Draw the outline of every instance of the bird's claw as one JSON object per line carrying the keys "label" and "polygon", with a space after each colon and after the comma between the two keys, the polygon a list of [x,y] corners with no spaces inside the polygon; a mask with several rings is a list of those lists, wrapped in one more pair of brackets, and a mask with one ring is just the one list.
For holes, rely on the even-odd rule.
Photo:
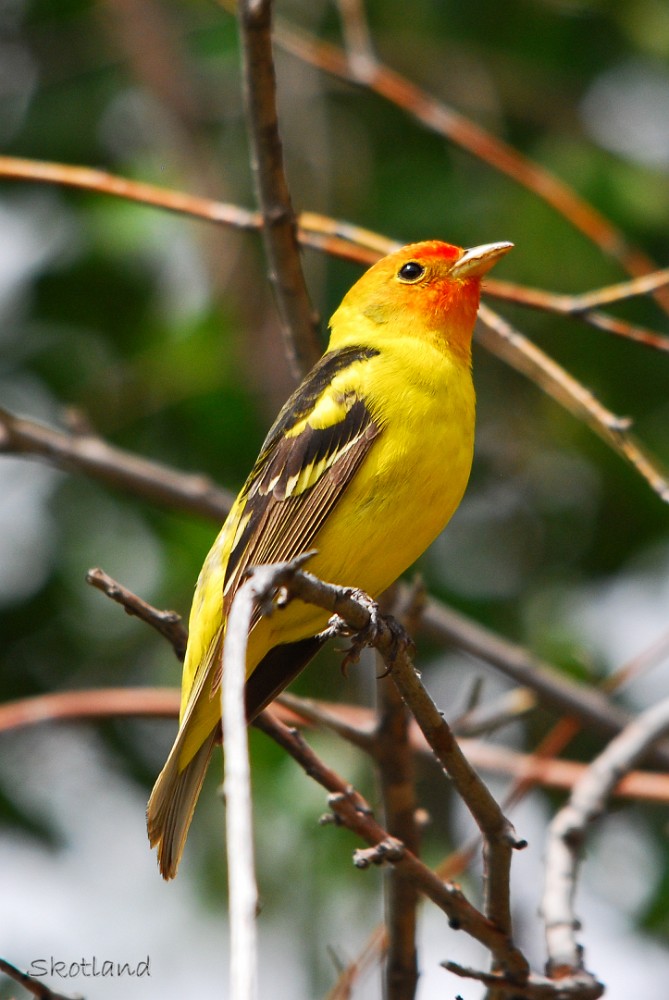
{"label": "bird's claw", "polygon": [[[361,590],[355,590],[349,595],[366,609],[369,615],[369,620],[366,626],[354,631],[346,621],[336,614],[330,618],[327,632],[328,636],[341,636],[352,637],[351,645],[342,662],[342,673],[347,677],[349,667],[358,662],[363,648],[375,645],[380,634],[387,630],[390,636],[389,670],[402,648],[413,649],[413,641],[404,627],[392,616],[382,614],[377,603]],[[387,671],[381,676],[386,676]]]}

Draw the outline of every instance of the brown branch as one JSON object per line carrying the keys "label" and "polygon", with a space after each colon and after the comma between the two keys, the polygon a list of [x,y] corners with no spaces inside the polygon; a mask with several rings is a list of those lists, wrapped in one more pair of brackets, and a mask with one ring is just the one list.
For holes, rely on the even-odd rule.
{"label": "brown branch", "polygon": [[[599,404],[588,390],[500,317],[482,304],[480,313],[490,325],[489,331],[480,326],[476,337],[488,350],[534,381],[559,403],[594,429],[617,453],[626,458],[660,496],[669,497],[667,482],[627,433],[629,422],[615,416]],[[0,157],[0,175],[90,187],[96,190],[158,205],[235,225],[244,222],[247,228],[258,228],[260,215],[244,214],[244,210],[144,185],[81,168],[69,168],[59,164],[45,164]],[[306,213],[300,218],[305,228],[298,233],[301,241],[322,251],[369,265],[397,245],[377,234],[313,213]],[[630,325],[606,316],[608,328],[631,330]],[[647,342],[658,335],[636,328],[638,339]],[[499,286],[490,281],[489,291]],[[239,220],[234,222],[237,213],[241,213]]]}
{"label": "brown branch", "polygon": [[[399,626],[380,616],[364,594],[354,590],[326,584],[296,567],[303,561],[302,556],[298,563],[286,563],[270,567],[275,588],[282,588],[282,602],[294,596],[328,610],[361,635],[358,641],[370,642],[381,653],[401,694],[440,763],[444,767],[483,835],[486,871],[485,892],[486,917],[508,942],[512,953],[501,954],[498,949],[493,949],[494,960],[513,974],[523,976],[528,971],[525,961],[511,944],[511,924],[509,898],[509,873],[512,850],[525,844],[516,840],[511,826],[485,785],[462,753],[450,729],[422,684],[409,656],[406,634],[398,632]],[[251,572],[264,574],[268,568],[261,567]],[[340,626],[336,623],[332,627],[337,632]]]}
{"label": "brown branch", "polygon": [[485,972],[465,967],[451,961],[441,963],[446,970],[460,977],[481,982],[498,995],[506,997],[510,1000],[525,998],[523,1000],[596,1000],[604,994],[605,987],[588,973],[582,972],[556,980],[531,973],[526,983],[518,986],[502,974]]}
{"label": "brown branch", "polygon": [[[396,838],[415,854],[419,854],[419,832],[415,817],[417,804],[415,791],[413,751],[409,742],[409,714],[396,687],[387,676],[379,682],[378,723],[375,736],[376,749],[375,754],[384,809],[384,822],[391,836]],[[410,1000],[414,997],[418,979],[416,933],[418,896],[415,888],[399,876],[392,867],[386,874],[386,916],[387,940],[384,1000]]]}
{"label": "brown branch", "polygon": [[[74,690],[32,696],[0,704],[0,734],[38,724],[63,721],[72,722],[122,717],[176,719],[179,713],[180,695],[178,687],[135,687]],[[504,747],[474,740],[462,740],[461,745],[474,765],[486,773],[522,778],[547,788],[571,790],[584,772],[586,765],[572,761],[545,758],[536,754],[522,754]],[[273,711],[286,725],[323,725],[364,749],[367,741],[363,732],[374,725],[374,717],[368,710],[348,705],[330,705],[285,694],[271,707]],[[633,771],[623,777],[613,794],[619,798],[666,804],[669,800],[669,775],[645,771]],[[433,755],[415,723],[411,728],[411,743],[416,752]],[[359,739],[346,734],[355,733],[358,728],[346,720],[351,716],[359,720],[363,730]],[[318,705],[323,705],[322,712],[317,711]]]}
{"label": "brown branch", "polygon": [[[468,902],[460,889],[441,880],[410,851],[403,847],[387,858],[399,872],[448,915],[452,928],[463,930],[480,942],[499,958],[503,966],[522,981],[526,973],[526,961],[512,946],[505,935]],[[329,805],[338,820],[373,847],[389,840],[389,834],[372,816],[369,806],[359,793],[316,756],[297,732],[281,724],[270,711],[264,711],[254,724],[284,748],[311,777],[330,792]]]}
{"label": "brown branch", "polygon": [[530,288],[502,280],[490,279],[486,282],[485,290],[487,295],[505,301],[510,301],[522,306],[572,317],[596,328],[653,349],[669,352],[669,337],[610,315],[594,308],[589,303],[616,301],[645,293],[655,288],[663,287],[669,283],[669,269],[665,269],[631,281],[576,295],[559,294],[540,289]]}
{"label": "brown branch", "polygon": [[628,433],[630,419],[619,417],[607,410],[597,401],[592,393],[504,319],[482,303],[479,314],[484,323],[477,328],[477,338],[487,349],[533,381],[571,413],[584,422],[635,469],[664,501],[669,503],[669,483]]}
{"label": "brown branch", "polygon": [[[382,658],[377,654],[377,672],[381,678],[378,687],[377,720],[372,742],[372,753],[376,765],[384,812],[384,823],[392,837],[396,838],[415,854],[419,856],[420,830],[416,818],[417,804],[415,782],[414,751],[411,741],[411,716],[385,667]],[[385,931],[382,942],[385,949],[384,977],[385,981],[384,1000],[411,1000],[415,995],[418,979],[417,951],[416,946],[418,892],[391,867],[385,875]],[[393,605],[404,627],[412,631],[418,625],[425,601],[425,589],[419,578],[410,589],[408,604],[402,608],[396,600],[396,588],[392,588],[386,595],[385,605],[391,610]],[[342,12],[348,11],[349,17],[362,17],[362,10],[356,1],[353,6],[342,6]]]}
{"label": "brown branch", "polygon": [[572,791],[569,801],[550,823],[547,842],[545,885],[542,906],[549,958],[549,974],[556,979],[583,971],[583,952],[575,937],[580,925],[574,914],[574,897],[578,864],[588,828],[604,811],[607,799],[624,774],[647,754],[650,746],[669,729],[669,698],[636,717],[606,748],[592,763]]}
{"label": "brown branch", "polygon": [[0,408],[0,453],[31,456],[48,460],[49,464],[70,471],[79,471],[114,488],[128,491],[148,501],[167,506],[171,509],[185,511],[220,520],[226,515],[233,501],[232,494],[220,487],[204,476],[177,472],[159,463],[145,459],[111,445],[95,435],[57,429],[35,421],[20,417]]}
{"label": "brown branch", "polygon": [[99,568],[94,568],[87,571],[86,582],[103,593],[111,599],[123,606],[127,614],[137,617],[155,629],[171,644],[178,659],[183,661],[185,655],[188,634],[178,613],[174,611],[165,611],[157,609],[120,584]]}
{"label": "brown branch", "polygon": [[[496,668],[515,682],[536,692],[543,702],[562,714],[577,716],[589,729],[611,739],[630,722],[630,715],[611,701],[603,692],[565,677],[558,670],[520,646],[511,642],[435,599],[431,599],[426,606],[422,620],[424,633],[436,641],[449,643]],[[658,766],[669,771],[669,747],[662,744],[654,748],[650,759]]]}
{"label": "brown branch", "polygon": [[0,971],[4,972],[7,976],[19,984],[30,993],[41,1000],[84,1000],[80,995],[67,995],[59,993],[51,989],[45,984],[23,972],[4,959],[0,957]]}
{"label": "brown branch", "polygon": [[[417,804],[415,791],[413,752],[409,743],[409,715],[396,687],[388,676],[379,684],[379,719],[376,734],[376,750],[375,754],[384,809],[384,822],[391,836],[395,837],[417,856],[419,851],[419,832],[415,817]],[[415,994],[418,978],[416,939],[418,895],[415,887],[409,883],[392,867],[386,873],[385,895],[386,949],[384,1000],[412,1000]]]}
{"label": "brown branch", "polygon": [[257,196],[263,220],[263,235],[269,270],[282,327],[287,355],[295,374],[299,375],[312,366],[321,354],[318,333],[318,321],[310,302],[300,260],[296,221],[285,175],[276,104],[276,86],[271,37],[271,0],[239,0],[238,4],[244,90],[247,124],[252,153],[251,159]]}
{"label": "brown branch", "polygon": [[98,720],[120,717],[149,717],[171,719],[178,717],[180,697],[178,688],[109,688],[59,692],[27,697],[0,704],[0,733],[10,731],[45,722]]}
{"label": "brown branch", "polygon": [[[655,265],[642,251],[630,244],[623,232],[565,183],[506,143],[378,61],[365,65],[365,71],[358,77],[356,63],[336,46],[282,23],[276,30],[277,43],[300,59],[332,75],[368,89],[404,110],[428,129],[450,140],[499,172],[507,175],[548,204],[599,247],[607,255],[619,261],[630,275],[639,276],[655,270]],[[655,295],[666,310],[669,306],[669,297],[660,290]]]}
{"label": "brown branch", "polygon": [[[116,197],[198,219],[249,231],[259,231],[262,226],[262,213],[231,204],[188,194],[172,189],[133,180],[92,168],[4,156],[0,156],[0,177],[38,183],[49,183]],[[301,244],[328,254],[368,266],[398,244],[346,221],[337,220],[311,212],[305,212],[298,217],[299,225],[298,236]]]}
{"label": "brown branch", "polygon": [[[460,743],[467,756],[476,767],[490,774],[503,775],[557,789],[571,789],[584,772],[586,765],[575,761],[556,759],[557,745],[552,743],[546,751],[542,750],[543,741],[534,753],[524,754],[498,744],[463,738]],[[326,728],[374,757],[375,743],[372,735],[375,717],[370,710],[359,706],[329,703],[300,697],[284,692],[272,707],[286,723],[301,726],[305,723]],[[662,803],[669,803],[669,774],[635,771],[625,776],[615,790],[615,794],[620,797]],[[416,753],[433,755],[416,723],[412,723],[410,730],[411,745]]]}

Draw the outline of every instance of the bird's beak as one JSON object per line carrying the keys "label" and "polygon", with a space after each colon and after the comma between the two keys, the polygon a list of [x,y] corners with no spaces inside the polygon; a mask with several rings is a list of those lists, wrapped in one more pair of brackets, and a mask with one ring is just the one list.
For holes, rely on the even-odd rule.
{"label": "bird's beak", "polygon": [[453,265],[451,271],[451,277],[459,279],[473,277],[480,277],[489,271],[497,262],[503,256],[515,246],[510,242],[500,242],[481,245],[465,250],[463,254]]}

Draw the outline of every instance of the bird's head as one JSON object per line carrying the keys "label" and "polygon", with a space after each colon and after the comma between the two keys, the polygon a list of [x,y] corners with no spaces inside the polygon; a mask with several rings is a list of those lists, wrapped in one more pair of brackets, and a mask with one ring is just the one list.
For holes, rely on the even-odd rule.
{"label": "bird's head", "polygon": [[427,241],[408,245],[378,261],[352,286],[332,319],[332,347],[355,338],[355,327],[364,325],[366,334],[374,340],[376,326],[380,337],[411,336],[447,345],[453,353],[469,358],[471,340],[480,298],[481,279],[514,245],[509,242],[498,242],[465,249],[440,241]]}

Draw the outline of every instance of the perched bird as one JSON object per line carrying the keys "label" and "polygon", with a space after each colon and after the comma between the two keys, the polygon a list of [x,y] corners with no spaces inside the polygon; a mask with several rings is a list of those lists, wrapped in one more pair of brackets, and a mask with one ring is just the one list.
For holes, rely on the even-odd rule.
{"label": "perched bird", "polygon": [[[376,597],[416,560],[448,522],[460,502],[469,477],[473,451],[475,398],[471,375],[471,340],[478,308],[482,276],[513,246],[509,242],[491,243],[466,250],[437,240],[408,245],[377,262],[354,284],[331,319],[329,348],[284,406],[261,448],[260,454],[202,568],[195,591],[183,675],[179,734],[154,787],[147,810],[149,840],[157,848],[160,871],[166,879],[175,875],[212,750],[220,738],[222,655],[226,618],[245,571],[249,566],[290,560],[308,550],[316,550],[308,569],[327,582],[359,588]],[[246,697],[248,719],[252,719],[291,681],[319,649],[329,614],[295,599],[268,617],[255,616],[248,643]]]}

